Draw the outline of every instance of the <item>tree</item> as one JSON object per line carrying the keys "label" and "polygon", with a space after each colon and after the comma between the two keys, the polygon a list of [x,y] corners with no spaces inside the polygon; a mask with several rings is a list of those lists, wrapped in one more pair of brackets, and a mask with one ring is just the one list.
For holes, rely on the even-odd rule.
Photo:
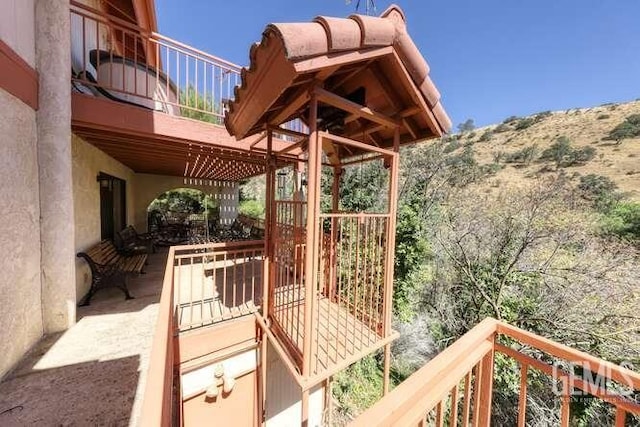
{"label": "tree", "polygon": [[457,127],[460,133],[464,133],[473,131],[475,128],[474,120],[472,119],[467,119],[466,121],[458,125]]}
{"label": "tree", "polygon": [[181,108],[181,116],[191,118],[197,120],[211,123],[221,125],[223,124],[223,120],[220,107],[209,95],[203,96],[196,91],[195,87],[190,84],[184,89],[181,89],[179,93],[179,104],[187,108]]}
{"label": "tree", "polygon": [[[436,342],[451,343],[488,315],[494,317],[618,363],[624,360],[640,360],[640,347],[636,334],[640,324],[640,318],[636,313],[640,297],[634,290],[639,275],[634,267],[636,263],[635,252],[630,245],[614,241],[604,241],[593,234],[595,219],[572,188],[570,181],[559,176],[540,180],[527,189],[505,190],[498,194],[483,194],[470,187],[451,193],[439,216],[425,228],[433,230],[433,259],[435,273],[424,289],[422,314],[430,317],[432,339]],[[497,358],[493,422],[497,425],[508,425],[515,416],[512,400],[517,398],[517,368],[512,361]],[[547,420],[539,425],[553,424],[547,417],[555,403],[547,385],[531,377],[529,396],[533,417]],[[607,416],[606,408],[584,406],[571,411],[582,420],[576,425],[596,425],[596,419]],[[630,213],[627,218],[640,218]]]}

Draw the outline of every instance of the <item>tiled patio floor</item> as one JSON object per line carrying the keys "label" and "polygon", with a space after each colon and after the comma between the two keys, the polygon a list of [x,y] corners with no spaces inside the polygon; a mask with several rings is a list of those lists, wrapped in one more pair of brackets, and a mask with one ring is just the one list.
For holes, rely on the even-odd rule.
{"label": "tiled patio floor", "polygon": [[0,426],[27,425],[75,425],[79,426],[98,425],[120,426],[135,425],[139,415],[145,383],[149,355],[157,314],[167,253],[166,249],[151,256],[145,274],[130,280],[130,290],[135,299],[127,301],[118,289],[102,290],[96,294],[89,307],[78,308],[78,323],[65,332],[44,338],[4,382],[0,383]]}

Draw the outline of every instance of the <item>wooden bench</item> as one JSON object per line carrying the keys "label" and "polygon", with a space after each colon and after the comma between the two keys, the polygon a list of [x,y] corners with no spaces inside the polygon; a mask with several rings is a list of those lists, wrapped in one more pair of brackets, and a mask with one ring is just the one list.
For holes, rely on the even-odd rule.
{"label": "wooden bench", "polygon": [[149,254],[155,252],[154,238],[149,234],[139,234],[132,225],[130,225],[116,233],[119,240],[119,245],[118,250],[126,255],[133,255],[143,253]]}
{"label": "wooden bench", "polygon": [[130,274],[144,274],[143,269],[147,260],[147,253],[128,256],[121,255],[110,240],[104,240],[85,251],[77,253],[77,257],[85,259],[90,267],[92,275],[92,280],[90,290],[82,299],[79,304],[81,306],[89,305],[91,299],[96,292],[101,289],[113,286],[121,290],[125,295],[127,300],[133,298],[128,291],[127,278]]}

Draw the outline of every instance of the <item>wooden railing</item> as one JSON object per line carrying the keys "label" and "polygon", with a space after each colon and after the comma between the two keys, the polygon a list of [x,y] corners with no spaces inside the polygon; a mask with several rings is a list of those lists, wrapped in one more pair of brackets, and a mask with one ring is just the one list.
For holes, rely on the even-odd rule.
{"label": "wooden railing", "polygon": [[234,64],[154,32],[149,31],[112,16],[106,16],[95,10],[76,2],[72,1],[71,15],[73,80],[77,87],[82,87],[116,100],[142,106],[174,115],[180,115],[222,125],[226,105],[234,96],[234,87],[240,83],[240,67]]}
{"label": "wooden railing", "polygon": [[[561,384],[557,393],[560,404],[560,414],[561,426],[569,426],[571,418],[571,398],[577,394],[588,395],[610,404],[615,413],[615,426],[621,427],[626,425],[632,415],[640,415],[640,405],[633,400],[630,392],[640,390],[640,377],[638,373],[507,324],[488,318],[479,324],[402,383],[368,410],[353,421],[351,426],[417,426],[430,425],[455,427],[460,426],[490,426],[493,391],[494,357],[496,352],[514,360],[519,364],[521,373],[517,415],[510,425],[525,426],[527,410],[527,390],[529,371],[536,370]],[[553,360],[557,363],[551,364],[526,354],[524,349],[534,350],[546,356],[545,360]],[[558,368],[563,365],[576,368],[572,370]],[[630,393],[616,392],[612,390],[625,390]],[[615,383],[617,387],[610,388],[610,383]],[[499,343],[504,339],[509,345]]]}
{"label": "wooden railing", "polygon": [[[225,114],[229,103],[235,96],[235,87],[240,85],[242,67],[165,36],[140,27],[114,16],[106,16],[101,12],[75,1],[71,0],[71,39],[72,79],[75,89],[83,93],[106,97],[117,101],[136,105],[173,115],[186,117],[223,126]],[[288,130],[306,133],[307,127],[299,119],[281,125]],[[279,134],[275,137],[285,140],[295,140],[289,135]]]}
{"label": "wooden railing", "polygon": [[173,388],[176,347],[176,341],[174,335],[176,327],[175,323],[173,281],[174,270],[172,261],[175,255],[175,247],[170,247],[168,255],[164,277],[157,322],[151,349],[146,384],[139,425],[148,426],[173,426],[176,415],[174,408],[174,392]]}
{"label": "wooden railing", "polygon": [[260,240],[214,243],[174,247],[174,257],[169,260],[174,268],[172,285],[174,290],[174,298],[176,310],[176,328],[181,332],[217,323],[229,319],[251,314],[257,311],[262,303],[262,276],[264,241]]}

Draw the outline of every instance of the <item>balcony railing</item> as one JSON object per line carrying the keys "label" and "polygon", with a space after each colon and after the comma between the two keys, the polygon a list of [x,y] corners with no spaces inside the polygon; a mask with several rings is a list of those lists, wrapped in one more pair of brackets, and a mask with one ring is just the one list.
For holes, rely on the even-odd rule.
{"label": "balcony railing", "polygon": [[[76,91],[138,106],[176,116],[186,117],[219,125],[223,125],[227,105],[234,97],[234,87],[240,84],[242,67],[160,34],[149,31],[113,16],[107,16],[96,10],[71,0],[71,38],[72,82]],[[307,128],[300,120],[294,120],[282,126],[287,129],[299,132],[306,132]],[[291,136],[282,134],[276,137],[285,140],[295,140]]]}
{"label": "balcony railing", "polygon": [[174,385],[175,367],[180,363],[180,352],[178,346],[178,338],[182,333],[248,315],[257,311],[262,303],[262,277],[264,241],[248,241],[176,246],[169,247],[157,324],[150,357],[148,377],[142,411],[141,425],[177,425],[179,416],[176,405]]}
{"label": "balcony railing", "polygon": [[[560,426],[569,426],[571,418],[571,400],[577,396],[588,396],[605,402],[611,406],[615,427],[627,426],[632,416],[640,416],[640,405],[633,399],[633,393],[640,389],[640,374],[526,331],[492,319],[486,319],[411,376],[354,421],[351,426],[422,426],[427,425],[446,426],[490,426],[493,397],[494,358],[497,353],[518,363],[520,376],[517,416],[509,425],[525,426],[527,418],[527,391],[531,370],[547,376],[560,404]],[[535,352],[539,357],[532,357],[528,352]]]}
{"label": "balcony railing", "polygon": [[95,10],[72,1],[71,24],[73,81],[77,89],[123,102],[130,103],[174,115],[179,115],[217,124],[223,124],[225,105],[233,96],[234,87],[240,83],[240,67],[229,62],[159,34],[141,28],[112,16],[106,16]]}
{"label": "balcony railing", "polygon": [[264,242],[257,240],[184,246],[176,247],[169,262],[173,264],[173,274],[172,287],[174,291],[175,315],[175,324],[179,333],[257,312],[262,303],[262,274]]}

